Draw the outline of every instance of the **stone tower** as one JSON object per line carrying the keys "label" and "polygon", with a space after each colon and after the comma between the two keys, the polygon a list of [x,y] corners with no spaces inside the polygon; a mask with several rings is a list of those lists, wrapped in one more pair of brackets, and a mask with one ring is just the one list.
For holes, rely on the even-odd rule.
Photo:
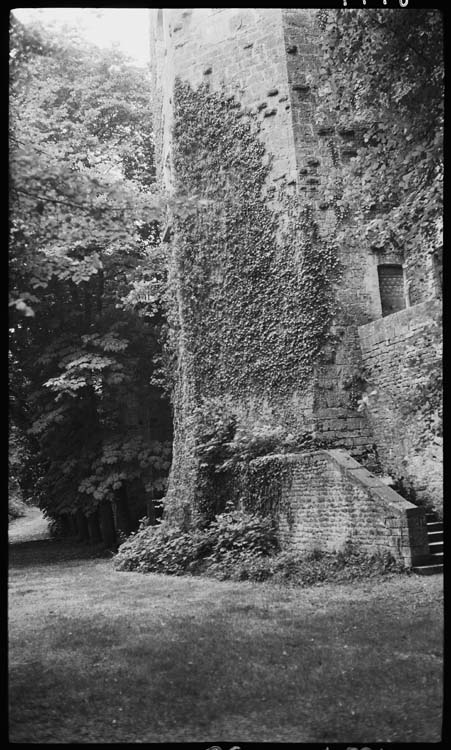
{"label": "stone tower", "polygon": [[[300,253],[293,251],[288,262],[291,278],[270,293],[278,298],[273,321],[266,326],[264,293],[259,297],[262,307],[240,305],[243,326],[227,324],[224,314],[209,351],[214,351],[212,370],[207,379],[200,372],[204,360],[193,351],[192,321],[209,320],[231,286],[224,248],[215,260],[205,250],[198,296],[188,284],[193,267],[182,225],[175,222],[172,242],[168,246],[172,278],[177,359],[174,398],[175,440],[170,492],[184,499],[174,500],[177,511],[193,502],[200,470],[196,452],[196,408],[226,402],[249,424],[262,419],[291,431],[306,431],[346,450],[360,461],[377,460],[381,472],[403,480],[440,512],[440,450],[432,433],[405,417],[405,396],[426,379],[425,364],[431,371],[440,361],[439,292],[432,259],[420,252],[407,263],[393,249],[382,257],[358,248],[338,247],[341,281],[332,283],[335,308],[328,327],[335,333],[310,364],[309,377],[295,374],[277,394],[277,373],[271,375],[274,388],[266,387],[264,364],[277,349],[277,368],[282,380],[302,354],[302,332],[290,330],[290,321],[309,304],[304,296],[294,299],[296,264],[303,268]],[[308,9],[250,8],[151,9],[151,67],[157,166],[161,183],[169,194],[177,193],[184,178],[187,149],[178,145],[185,133],[193,132],[193,162],[199,158],[198,147],[203,133],[194,123],[205,115],[191,106],[184,115],[177,101],[177,81],[188,91],[204,91],[215,97],[217,137],[226,118],[249,119],[264,153],[265,184],[261,194],[265,203],[253,224],[270,211],[276,224],[275,237],[278,243],[285,226],[285,201],[310,206],[314,214],[318,249],[327,238],[334,221],[334,212],[325,199],[323,185],[332,164],[331,136],[342,161],[353,157],[356,134],[350,129],[335,133],[317,122],[314,79],[319,60],[319,33],[315,11]],[[365,396],[365,390],[378,393],[370,410],[358,410],[358,396]],[[235,276],[236,289],[242,284],[241,300],[246,300],[245,270]],[[248,350],[240,349],[247,322],[252,326]],[[234,350],[241,351],[241,373],[232,361]],[[234,240],[228,228],[227,249],[240,243],[239,232]],[[208,229],[211,247],[215,246],[217,225]],[[266,268],[279,270],[273,258]],[[242,224],[243,237],[253,231]],[[207,138],[216,138],[213,124]],[[210,177],[203,171],[204,188]],[[237,153],[237,164],[246,157]]]}

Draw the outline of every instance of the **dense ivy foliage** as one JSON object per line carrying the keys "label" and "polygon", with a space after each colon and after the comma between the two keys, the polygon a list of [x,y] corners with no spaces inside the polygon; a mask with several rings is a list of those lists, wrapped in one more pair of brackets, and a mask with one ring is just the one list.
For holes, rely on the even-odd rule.
{"label": "dense ivy foliage", "polygon": [[331,332],[331,324],[336,311],[334,285],[340,275],[335,248],[320,237],[311,205],[303,204],[282,189],[277,197],[269,184],[271,165],[260,138],[256,118],[244,112],[234,98],[223,92],[212,92],[206,84],[195,89],[177,79],[174,94],[173,164],[177,191],[196,194],[206,204],[188,216],[174,218],[174,249],[171,274],[173,295],[170,317],[173,330],[173,345],[178,357],[179,381],[175,391],[176,462],[185,463],[176,477],[177,466],[173,467],[172,495],[177,494],[198,507],[208,504],[204,483],[197,484],[195,499],[188,487],[195,475],[199,479],[199,465],[192,459],[204,428],[202,415],[208,415],[216,398],[223,404],[223,418],[228,421],[228,402],[266,401],[284,408],[293,391],[305,396],[311,384],[313,369]]}
{"label": "dense ivy foliage", "polygon": [[338,268],[333,250],[320,240],[310,207],[285,204],[277,210],[269,206],[267,191],[270,166],[253,119],[241,115],[235,100],[222,94],[210,92],[206,85],[194,90],[187,84],[177,81],[174,95],[174,169],[179,189],[194,192],[212,202],[203,209],[175,224],[179,278],[183,303],[183,320],[186,346],[193,358],[193,370],[197,393],[250,395],[287,394],[294,386],[302,388],[328,333],[334,309],[332,287]]}
{"label": "dense ivy foliage", "polygon": [[444,74],[443,53],[443,20],[439,10],[393,8],[354,10],[318,10],[320,54],[319,76],[315,82],[318,102],[317,117],[319,125],[331,127],[346,137],[340,140],[348,150],[351,158],[340,159],[340,144],[332,138],[330,142],[336,168],[331,171],[325,197],[336,207],[340,221],[337,237],[338,242],[374,250],[396,250],[408,262],[426,251],[440,252],[442,246]]}
{"label": "dense ivy foliage", "polygon": [[[316,13],[320,29],[318,75],[311,80],[317,99],[316,115],[318,127],[329,133],[327,140],[333,161],[325,187],[325,200],[334,207],[336,216],[335,239],[340,246],[375,256],[378,263],[396,262],[404,265],[405,289],[411,305],[442,296],[443,213],[444,29],[442,13],[436,9],[360,9],[321,10]],[[432,506],[441,514],[440,490],[442,471],[442,377],[437,362],[418,361],[415,353],[406,357],[406,367],[411,368],[412,385],[408,393],[400,393],[397,382],[380,392],[369,378],[360,405],[377,428],[377,419],[392,427],[395,439],[384,462],[386,471],[397,476],[399,491],[414,502]]]}

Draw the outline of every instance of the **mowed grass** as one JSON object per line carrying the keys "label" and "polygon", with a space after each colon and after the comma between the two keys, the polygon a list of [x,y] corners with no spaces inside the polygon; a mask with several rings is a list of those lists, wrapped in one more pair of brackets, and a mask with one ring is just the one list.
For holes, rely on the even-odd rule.
{"label": "mowed grass", "polygon": [[252,741],[281,742],[435,742],[441,739],[442,697],[442,577],[399,576],[349,585],[321,585],[308,589],[286,589],[267,584],[220,582],[209,579],[117,572],[107,558],[90,558],[85,547],[43,540],[11,545],[9,601],[10,742],[34,743],[189,742]]}

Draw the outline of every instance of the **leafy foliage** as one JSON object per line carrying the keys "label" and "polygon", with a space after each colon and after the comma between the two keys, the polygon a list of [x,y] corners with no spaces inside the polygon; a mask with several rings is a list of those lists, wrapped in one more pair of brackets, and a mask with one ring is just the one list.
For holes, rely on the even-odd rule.
{"label": "leafy foliage", "polygon": [[260,517],[235,508],[229,502],[224,513],[218,515],[208,528],[208,535],[211,545],[211,551],[210,560],[217,561],[227,553],[239,553],[244,549],[252,553],[264,555],[271,554],[277,546],[274,529],[270,519]]}
{"label": "leafy foliage", "polygon": [[229,505],[224,513],[217,516],[213,522],[205,529],[193,529],[183,533],[165,520],[156,526],[148,526],[141,529],[120,546],[114,562],[116,568],[120,570],[136,570],[140,572],[156,572],[180,575],[201,570],[207,570],[212,574],[217,574],[224,566],[228,567],[239,562],[243,555],[257,557],[268,555],[276,549],[276,542],[273,527],[270,520],[235,509]]}
{"label": "leafy foliage", "polygon": [[26,504],[23,501],[20,496],[16,482],[12,481],[9,485],[8,492],[8,521],[12,521],[25,515],[27,508]]}
{"label": "leafy foliage", "polygon": [[[346,245],[364,242],[368,249],[400,251],[407,262],[412,262],[426,248],[437,252],[442,245],[443,121],[443,30],[441,13],[437,10],[384,9],[356,10],[319,10],[321,67],[316,81],[318,104],[317,116],[319,125],[331,127],[341,135],[329,142],[336,169],[331,171],[325,198],[335,206],[339,221],[336,240]],[[340,158],[347,149],[351,158]]]}
{"label": "leafy foliage", "polygon": [[[107,252],[109,257],[116,251],[135,252],[138,245],[142,254],[145,247],[144,237],[156,232],[149,221],[159,219],[158,195],[153,210],[150,189],[153,179],[153,145],[150,104],[147,94],[145,72],[132,67],[119,52],[98,49],[75,37],[68,41],[65,37],[51,36],[39,25],[25,27],[13,18],[11,38],[11,200],[12,293],[17,302],[31,292],[32,302],[39,303],[39,289],[46,289],[51,279],[70,280],[77,286],[101,274]],[[141,168],[130,171],[127,160],[130,150],[142,157]]]}
{"label": "leafy foliage", "polygon": [[328,552],[317,550],[303,555],[292,551],[283,551],[273,557],[262,560],[257,567],[253,561],[242,566],[238,572],[242,580],[247,578],[253,580],[270,580],[275,583],[305,587],[324,582],[349,582],[398,573],[408,572],[402,563],[395,560],[390,553],[367,553],[354,544],[348,542],[342,550],[335,552]]}
{"label": "leafy foliage", "polygon": [[205,530],[195,529],[182,533],[166,522],[153,526],[142,528],[121,545],[114,559],[115,568],[122,571],[155,572],[178,575],[197,574],[212,576],[220,579],[266,581],[288,585],[307,586],[327,581],[343,582],[377,577],[385,574],[405,572],[404,565],[396,561],[389,553],[369,554],[348,541],[342,551],[332,552],[315,551],[304,555],[291,551],[279,551],[274,528],[268,518],[235,509],[229,504],[225,512],[220,514]]}
{"label": "leafy foliage", "polygon": [[154,572],[181,575],[194,566],[208,547],[208,539],[205,532],[193,530],[182,534],[179,529],[166,520],[155,526],[148,526],[131,535],[120,547],[114,559],[115,568],[119,570],[135,570],[139,572]]}
{"label": "leafy foliage", "polygon": [[10,318],[12,419],[32,446],[30,461],[35,470],[34,496],[51,518],[78,510],[91,513],[104,500],[113,501],[122,489],[131,492],[142,512],[146,497],[162,494],[170,462],[170,422],[168,405],[152,380],[159,367],[164,319],[161,298],[165,284],[164,260],[159,244],[159,219],[164,202],[154,188],[153,138],[147,72],[132,66],[118,50],[101,50],[80,40],[77,35],[59,37],[38,25],[24,26],[13,19],[11,38],[11,225],[10,242],[11,314]]}
{"label": "leafy foliage", "polygon": [[[196,89],[177,79],[174,94],[173,166],[177,191],[195,193],[211,203],[188,216],[174,219],[174,250],[169,271],[170,277],[169,319],[177,380],[174,390],[175,434],[174,465],[167,502],[168,512],[180,513],[180,506],[196,507],[202,495],[192,478],[198,476],[197,433],[197,410],[204,396],[213,410],[215,399],[235,398],[240,404],[267,401],[274,405],[280,420],[293,418],[288,403],[294,392],[304,395],[311,385],[313,369],[321,357],[323,345],[329,339],[336,302],[334,286],[340,274],[335,247],[321,238],[312,208],[283,190],[273,203],[267,189],[271,165],[259,135],[259,120],[223,91],[211,91],[206,83]],[[294,420],[303,421],[303,411],[299,409]]]}
{"label": "leafy foliage", "polygon": [[[228,392],[241,395],[286,394],[294,382],[303,383],[309,376],[329,330],[334,307],[333,283],[340,272],[333,248],[321,240],[309,206],[302,206],[286,197],[278,212],[268,204],[267,181],[271,168],[258,134],[258,126],[251,116],[244,116],[237,102],[222,93],[211,92],[205,84],[194,90],[186,83],[176,81],[174,97],[174,168],[178,190],[187,190],[213,202],[208,206],[175,222],[177,278],[183,302],[183,328],[192,357],[196,391],[218,395]],[[280,238],[280,213],[285,216],[284,233]]]}
{"label": "leafy foliage", "polygon": [[8,517],[9,521],[24,515],[27,508],[27,503],[31,498],[31,490],[33,486],[34,477],[30,469],[30,448],[28,439],[15,424],[13,420],[10,420],[9,450],[8,455]]}
{"label": "leafy foliage", "polygon": [[196,487],[196,507],[199,523],[205,523],[224,510],[227,501],[232,500],[237,504],[241,504],[248,510],[252,509],[275,520],[281,508],[283,484],[291,472],[291,467],[286,454],[318,449],[326,446],[326,441],[314,437],[312,433],[299,430],[290,431],[286,425],[275,423],[271,413],[257,417],[253,414],[246,415],[226,399],[205,398],[196,413],[196,455],[199,461],[199,472]]}
{"label": "leafy foliage", "polygon": [[[226,420],[205,450],[197,444],[199,428],[194,415],[200,400],[205,394],[213,411],[213,399],[231,396],[246,409],[249,402],[274,404],[274,425],[285,419],[299,420],[327,343],[331,338],[333,324],[354,325],[368,321],[359,293],[353,297],[345,287],[336,294],[341,269],[336,258],[341,255],[351,275],[354,268],[353,256],[369,259],[374,252],[405,265],[413,302],[424,300],[425,288],[417,280],[421,270],[438,260],[441,245],[443,98],[442,21],[438,11],[357,10],[318,11],[321,32],[318,36],[320,70],[306,82],[315,94],[316,124],[326,132],[332,165],[323,178],[318,211],[305,200],[289,200],[285,185],[278,195],[270,190],[271,162],[259,137],[259,120],[224,91],[211,91],[206,83],[196,90],[178,80],[174,94],[174,174],[180,190],[188,188],[214,200],[212,207],[174,223],[173,290],[172,310],[174,349],[178,354],[179,385],[174,400],[177,419],[174,460],[180,464],[168,502],[176,505],[177,494],[191,507],[202,502],[201,513],[219,512],[219,501],[231,493],[230,482],[221,493],[220,482],[206,484],[204,475],[214,464],[218,471],[231,456],[228,432],[234,425]],[[350,387],[350,408],[357,408],[358,387]],[[290,399],[305,401],[288,416]],[[318,219],[321,206],[333,209],[326,219]],[[317,377],[316,384],[327,402],[326,389]],[[210,495],[210,509],[202,499]],[[338,297],[347,301],[341,310]]]}
{"label": "leafy foliage", "polygon": [[291,433],[282,425],[276,425],[269,423],[264,419],[247,421],[232,412],[228,413],[224,406],[217,411],[211,409],[212,403],[208,401],[208,414],[203,412],[204,423],[198,437],[197,452],[202,461],[201,468],[211,468],[214,472],[218,473],[232,469],[239,463],[248,463],[256,458],[272,454],[296,452],[307,449],[319,448],[323,443],[319,440],[312,437],[311,433]]}

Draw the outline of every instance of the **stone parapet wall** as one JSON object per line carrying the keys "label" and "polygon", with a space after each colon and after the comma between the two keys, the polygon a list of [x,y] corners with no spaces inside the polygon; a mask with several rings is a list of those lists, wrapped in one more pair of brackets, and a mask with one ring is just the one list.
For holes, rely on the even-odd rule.
{"label": "stone parapet wall", "polygon": [[283,486],[278,521],[279,540],[283,548],[305,553],[315,550],[336,551],[344,548],[347,542],[351,541],[369,553],[391,553],[395,559],[402,561],[409,566],[425,560],[429,553],[424,510],[407,501],[354,460],[345,450],[335,449],[276,457],[291,465]]}
{"label": "stone parapet wall", "polygon": [[360,327],[359,334],[362,352],[362,362],[367,371],[369,397],[366,412],[373,429],[379,455],[384,468],[412,488],[418,500],[442,514],[442,484],[441,386],[440,379],[442,355],[441,302],[435,298]]}

